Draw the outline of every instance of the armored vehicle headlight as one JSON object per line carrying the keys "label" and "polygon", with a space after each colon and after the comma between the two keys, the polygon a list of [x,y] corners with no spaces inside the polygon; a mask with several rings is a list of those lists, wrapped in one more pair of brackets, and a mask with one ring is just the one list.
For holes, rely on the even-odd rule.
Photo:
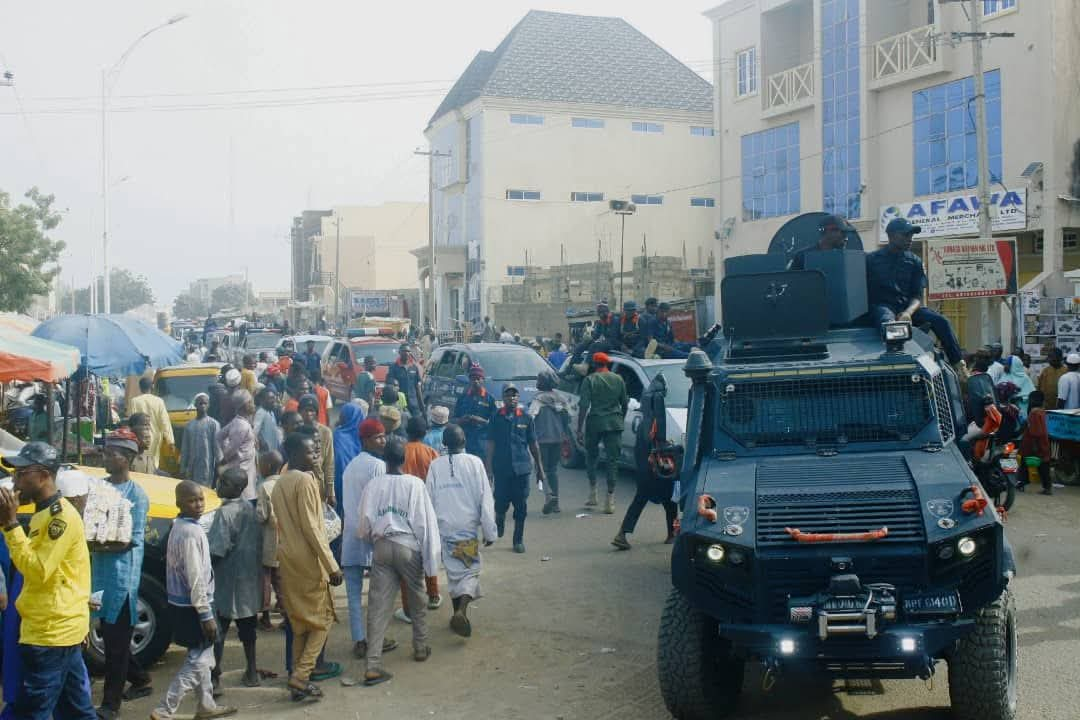
{"label": "armored vehicle headlight", "polygon": [[795,642],[793,639],[785,638],[780,640],[779,647],[781,654],[786,655],[792,655],[795,651]]}
{"label": "armored vehicle headlight", "polygon": [[723,546],[718,544],[713,544],[706,549],[706,557],[711,561],[717,563],[721,562],[724,558],[725,554],[725,550]]}
{"label": "armored vehicle headlight", "polygon": [[976,551],[976,544],[975,540],[969,537],[962,537],[957,543],[957,549],[962,556],[969,557]]}
{"label": "armored vehicle headlight", "polygon": [[883,328],[884,338],[886,342],[896,342],[911,340],[912,333],[911,324],[907,322],[892,322],[883,324]]}

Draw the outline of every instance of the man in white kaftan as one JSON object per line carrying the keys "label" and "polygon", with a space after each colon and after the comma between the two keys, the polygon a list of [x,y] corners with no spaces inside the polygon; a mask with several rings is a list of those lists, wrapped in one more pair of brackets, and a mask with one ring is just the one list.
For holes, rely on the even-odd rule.
{"label": "man in white kaftan", "polygon": [[468,603],[482,596],[479,579],[482,567],[479,530],[482,530],[484,546],[490,546],[497,536],[492,489],[482,460],[465,452],[465,434],[458,425],[448,425],[442,436],[449,453],[432,461],[425,484],[437,516],[442,545],[442,557],[454,610],[450,625],[454,632],[464,637],[471,636],[471,626],[467,616]]}

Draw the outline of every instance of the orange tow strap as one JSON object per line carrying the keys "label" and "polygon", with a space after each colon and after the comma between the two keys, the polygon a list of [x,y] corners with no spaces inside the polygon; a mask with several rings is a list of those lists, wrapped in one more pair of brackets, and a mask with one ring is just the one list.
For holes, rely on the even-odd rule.
{"label": "orange tow strap", "polygon": [[801,543],[824,543],[847,542],[866,542],[884,539],[888,534],[888,527],[883,527],[877,530],[860,533],[805,533],[796,528],[785,528],[785,532],[794,540]]}

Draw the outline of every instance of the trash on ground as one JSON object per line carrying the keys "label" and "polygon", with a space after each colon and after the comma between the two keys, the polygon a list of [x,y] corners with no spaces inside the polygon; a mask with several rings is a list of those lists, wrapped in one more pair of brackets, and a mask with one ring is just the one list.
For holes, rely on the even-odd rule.
{"label": "trash on ground", "polygon": [[589,513],[577,513],[575,517],[580,519],[581,518],[588,518],[593,516]]}

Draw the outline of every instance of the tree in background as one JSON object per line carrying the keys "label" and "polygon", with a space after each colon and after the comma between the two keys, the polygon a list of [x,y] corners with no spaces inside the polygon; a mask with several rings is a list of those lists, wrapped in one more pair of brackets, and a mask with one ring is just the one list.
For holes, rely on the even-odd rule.
{"label": "tree in background", "polygon": [[210,311],[215,312],[230,309],[242,310],[253,304],[255,299],[250,290],[250,286],[246,284],[234,283],[222,285],[214,289],[211,296]]}
{"label": "tree in background", "polygon": [[189,293],[182,293],[174,299],[173,306],[173,317],[179,319],[196,319],[204,317],[208,314],[208,308],[206,303],[200,298]]}
{"label": "tree in background", "polygon": [[[113,313],[122,313],[143,305],[153,304],[154,296],[151,288],[145,277],[135,274],[124,268],[113,267],[110,272],[111,284],[111,309]],[[67,313],[90,313],[89,287],[74,289],[74,310],[72,304],[72,293],[66,290],[62,293],[59,311]],[[96,278],[98,298],[104,298],[104,288],[103,277]]]}
{"label": "tree in background", "polygon": [[60,215],[51,209],[55,195],[43,195],[34,186],[24,195],[31,202],[12,207],[9,195],[0,190],[0,311],[25,312],[30,306],[34,297],[47,294],[60,267],[56,264],[65,245],[62,241],[53,241],[46,234],[60,223]]}

